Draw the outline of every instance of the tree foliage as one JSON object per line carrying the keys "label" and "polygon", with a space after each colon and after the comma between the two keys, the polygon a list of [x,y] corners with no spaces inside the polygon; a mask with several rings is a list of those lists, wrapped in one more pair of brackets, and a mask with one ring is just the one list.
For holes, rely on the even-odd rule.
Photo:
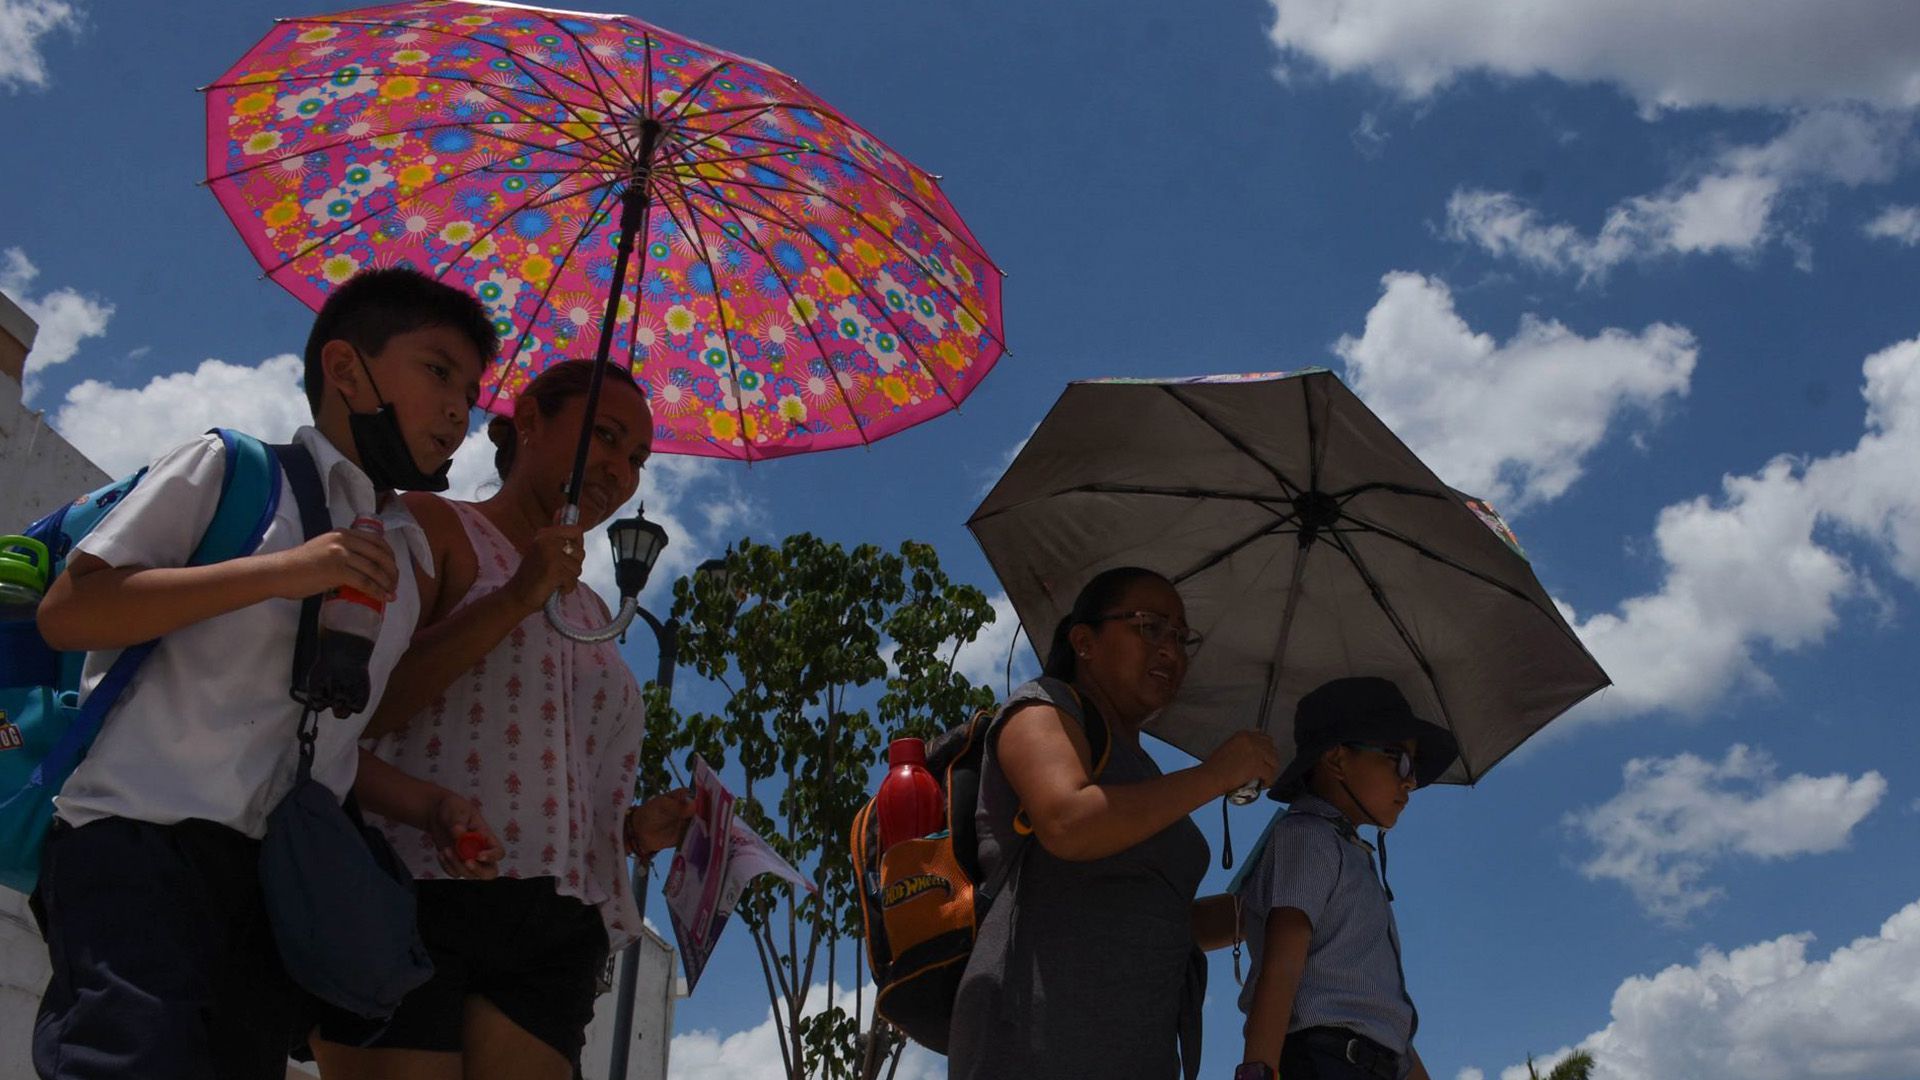
{"label": "tree foliage", "polygon": [[[752,934],[775,1017],[784,1066],[791,1080],[872,1078],[899,1058],[901,1038],[889,1029],[861,1030],[866,974],[858,946],[861,923],[849,843],[852,819],[873,788],[888,740],[899,735],[926,735],[959,723],[994,697],[953,670],[955,652],[994,617],[983,592],[948,580],[931,545],[908,541],[893,553],[869,544],[851,549],[800,533],[775,546],[742,541],[725,559],[726,574],[680,579],[674,589],[680,663],[725,688],[725,702],[716,712],[671,713],[655,687],[650,716],[670,718],[650,731],[642,766],[642,789],[664,790],[670,763],[697,751],[717,770],[735,765],[746,779],[735,811],[816,884],[817,896],[783,886],[749,889],[735,912]],[[842,977],[860,989],[851,1013],[830,1001],[820,1010],[806,1011],[817,974],[832,989]],[[856,945],[846,972],[838,968],[848,943]]]}
{"label": "tree foliage", "polygon": [[[1595,1064],[1594,1056],[1587,1050],[1576,1050],[1556,1064],[1545,1077],[1544,1080],[1591,1080]],[[1529,1055],[1527,1062],[1527,1068],[1530,1080],[1543,1080]]]}

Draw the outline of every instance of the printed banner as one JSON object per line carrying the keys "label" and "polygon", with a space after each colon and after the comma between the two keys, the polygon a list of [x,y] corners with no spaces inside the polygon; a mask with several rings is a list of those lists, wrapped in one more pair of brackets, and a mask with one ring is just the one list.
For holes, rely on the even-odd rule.
{"label": "printed banner", "polygon": [[734,798],[700,756],[692,760],[695,812],[671,865],[663,891],[690,994],[744,888],[756,878],[769,872],[812,891],[814,886],[733,813]]}

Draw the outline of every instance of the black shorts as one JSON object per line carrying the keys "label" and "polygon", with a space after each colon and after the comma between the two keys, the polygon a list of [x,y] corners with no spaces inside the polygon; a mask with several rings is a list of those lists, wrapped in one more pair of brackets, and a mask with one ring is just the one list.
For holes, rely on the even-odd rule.
{"label": "black shorts", "polygon": [[344,1015],[328,1015],[319,1025],[320,1036],[328,1041],[371,1048],[461,1052],[466,997],[484,997],[515,1023],[577,1065],[610,946],[599,910],[556,892],[553,877],[484,881],[422,881],[417,884],[420,931],[436,968],[432,979],[405,997],[392,1020],[375,1035],[368,1022]]}
{"label": "black shorts", "polygon": [[[273,1080],[284,1076],[293,1032],[304,1025],[301,996],[283,970],[266,915],[259,879],[259,842],[221,825],[192,820],[166,826],[111,816],[77,828],[56,823],[49,835],[33,904],[49,948],[52,975],[40,1008],[33,1039],[33,1061],[39,1075],[54,1080],[96,1080],[107,1077]],[[10,1059],[24,1048],[7,1047]]]}

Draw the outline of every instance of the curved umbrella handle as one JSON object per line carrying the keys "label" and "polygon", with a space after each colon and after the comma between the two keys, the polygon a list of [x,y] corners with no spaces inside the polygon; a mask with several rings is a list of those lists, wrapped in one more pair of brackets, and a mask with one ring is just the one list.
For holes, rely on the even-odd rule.
{"label": "curved umbrella handle", "polygon": [[1250,781],[1232,792],[1227,797],[1229,802],[1237,806],[1243,806],[1251,804],[1259,798],[1262,788],[1257,782]]}
{"label": "curved umbrella handle", "polygon": [[[544,610],[548,622],[561,635],[573,641],[592,644],[608,641],[624,633],[638,611],[638,596],[623,596],[620,609],[609,623],[602,627],[589,629],[576,627],[569,624],[560,609],[562,593],[557,590],[549,596]],[[579,519],[579,506],[570,501],[561,514],[562,524],[576,524]]]}
{"label": "curved umbrella handle", "polygon": [[622,598],[621,607],[608,624],[601,628],[585,629],[569,625],[560,610],[561,593],[557,590],[549,598],[545,606],[545,612],[548,622],[557,632],[573,641],[584,643],[598,643],[608,641],[624,633],[638,612],[638,598],[630,596]]}

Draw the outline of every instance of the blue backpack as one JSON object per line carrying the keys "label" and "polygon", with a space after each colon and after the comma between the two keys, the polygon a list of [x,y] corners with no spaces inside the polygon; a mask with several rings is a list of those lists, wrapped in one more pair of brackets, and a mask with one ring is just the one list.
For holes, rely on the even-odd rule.
{"label": "blue backpack", "polygon": [[[33,619],[0,620],[0,886],[30,894],[37,880],[42,848],[53,817],[53,800],[92,744],[106,716],[158,642],[151,641],[124,649],[82,705],[78,694],[86,653],[54,651],[40,635]],[[280,497],[282,472],[277,456],[267,444],[242,433],[216,428],[225,450],[224,479],[215,513],[188,565],[207,565],[247,555],[256,550],[276,511]],[[142,482],[144,470],[80,498],[29,526],[22,535],[45,546],[51,561],[50,581],[59,575],[74,544],[94,529],[111,508]]]}

